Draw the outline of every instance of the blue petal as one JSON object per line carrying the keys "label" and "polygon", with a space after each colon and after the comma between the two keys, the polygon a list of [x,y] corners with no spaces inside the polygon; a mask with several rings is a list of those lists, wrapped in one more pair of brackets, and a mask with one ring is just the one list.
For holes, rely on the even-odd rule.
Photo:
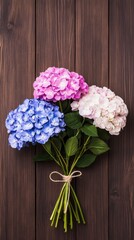
{"label": "blue petal", "polygon": [[25,146],[28,146],[28,143],[31,142],[34,144],[37,142],[43,144],[48,141],[49,138],[53,136],[58,134],[60,131],[64,131],[65,124],[64,119],[64,114],[59,111],[59,107],[52,104],[43,100],[33,99],[26,99],[23,104],[19,105],[20,106],[13,111],[10,111],[8,115],[5,123],[6,127],[11,134],[9,136],[9,142],[11,146],[11,147],[20,149]]}
{"label": "blue petal", "polygon": [[33,128],[33,123],[31,122],[26,122],[22,127],[23,130],[29,130]]}
{"label": "blue petal", "polygon": [[41,124],[43,125],[48,122],[48,119],[46,118],[41,118],[40,121]]}
{"label": "blue petal", "polygon": [[59,126],[59,118],[56,117],[52,119],[51,124],[54,126]]}
{"label": "blue petal", "polygon": [[10,144],[12,148],[17,148],[18,144],[18,142],[16,138],[15,139],[15,135],[10,134],[8,140],[9,140],[9,144]]}
{"label": "blue petal", "polygon": [[36,135],[36,141],[41,144],[42,144],[46,143],[49,139],[48,135],[43,133],[40,135]]}

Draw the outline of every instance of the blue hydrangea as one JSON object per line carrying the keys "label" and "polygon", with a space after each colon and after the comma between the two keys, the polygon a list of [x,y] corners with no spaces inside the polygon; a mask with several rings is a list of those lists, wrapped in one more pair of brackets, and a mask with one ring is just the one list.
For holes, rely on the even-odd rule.
{"label": "blue hydrangea", "polygon": [[30,143],[34,144],[37,143],[44,144],[48,141],[50,137],[57,135],[60,131],[64,131],[65,129],[64,114],[59,111],[59,107],[51,104],[51,103],[42,100],[32,99],[26,99],[19,107],[9,113],[6,120],[6,128],[8,129],[9,137],[9,143],[13,149],[14,148],[20,149],[25,146],[26,146]]}

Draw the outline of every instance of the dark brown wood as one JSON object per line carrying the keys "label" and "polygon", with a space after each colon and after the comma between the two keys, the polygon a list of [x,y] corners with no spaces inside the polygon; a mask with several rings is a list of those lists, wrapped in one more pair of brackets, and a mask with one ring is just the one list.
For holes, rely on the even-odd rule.
{"label": "dark brown wood", "polygon": [[[76,3],[76,71],[82,74],[85,78],[87,82],[91,85],[95,84],[99,86],[108,86],[108,0],[94,0],[96,1],[88,0],[77,0]],[[85,170],[83,170],[83,174],[81,178],[77,180],[77,190],[83,209],[85,213],[86,221],[87,222],[85,226],[77,226],[77,240],[81,239],[104,240],[108,240],[108,204],[107,200],[108,194],[108,160],[106,155],[99,158],[93,166]]]}
{"label": "dark brown wood", "polygon": [[109,166],[109,240],[115,240],[124,239],[130,240],[134,239],[134,149],[133,145],[134,139],[134,129],[133,125],[134,121],[134,111],[133,107],[134,93],[134,49],[133,45],[134,41],[134,0],[111,0],[109,7],[110,10],[109,15],[109,71],[110,74],[109,83],[110,88],[115,91],[115,93],[121,96],[127,104],[129,109],[129,114],[128,119],[127,126],[121,134],[117,137],[113,137],[111,140],[111,148]]}
{"label": "dark brown wood", "polygon": [[[75,39],[74,35],[75,9],[74,5],[75,1],[71,0],[52,0],[44,1],[38,0],[36,3],[36,30],[37,28],[36,35],[36,72],[38,77],[40,71],[44,71],[50,66],[55,66],[69,68],[70,70],[74,70],[74,57],[75,47],[74,43]],[[49,219],[54,206],[56,200],[59,194],[62,184],[58,184],[54,183],[49,180],[49,176],[50,172],[54,171],[58,167],[53,163],[38,163],[37,168],[37,182],[36,195],[37,199],[36,206],[37,232],[36,236],[38,240],[50,239],[57,240],[70,239],[75,239],[75,231],[69,232],[65,235],[61,224],[58,229],[51,228]]]}
{"label": "dark brown wood", "polygon": [[[134,119],[133,101],[134,83],[134,0],[33,0],[0,0],[0,85],[1,89],[0,120],[0,225],[0,240],[64,240],[79,240],[83,239],[100,240],[133,240],[134,236],[134,149],[133,145],[134,139],[134,129],[133,125]],[[82,171],[83,175],[76,181],[76,190],[85,214],[86,221],[86,225],[77,225],[72,232],[64,233],[62,224],[59,224],[58,229],[51,228],[49,218],[62,185],[63,184],[53,183],[49,180],[49,173],[57,168],[56,164],[43,162],[34,165],[32,158],[35,152],[35,147],[26,148],[19,151],[8,146],[8,137],[5,126],[5,120],[7,115],[10,110],[16,108],[24,99],[33,97],[33,89],[32,85],[35,78],[40,72],[45,70],[50,66],[65,67],[78,72],[84,76],[89,85],[95,84],[99,86],[108,86],[125,100],[129,109],[129,114],[126,128],[122,132],[119,137],[112,137],[110,142],[109,163],[107,154],[101,157],[89,168]],[[42,151],[38,147],[37,152]]]}
{"label": "dark brown wood", "polygon": [[25,98],[32,97],[32,82],[34,78],[34,64],[35,60],[34,53],[35,52],[34,45],[34,1],[30,0],[26,3],[22,0],[19,1],[15,0],[11,1],[7,0],[1,0],[0,5],[0,78],[1,95],[0,114],[0,134],[1,132],[0,139],[0,240],[12,240],[16,239],[21,240],[35,240],[35,168],[32,159],[33,153],[33,149],[26,149],[19,151],[8,146],[8,137],[5,126],[5,119],[9,111],[17,107]]}

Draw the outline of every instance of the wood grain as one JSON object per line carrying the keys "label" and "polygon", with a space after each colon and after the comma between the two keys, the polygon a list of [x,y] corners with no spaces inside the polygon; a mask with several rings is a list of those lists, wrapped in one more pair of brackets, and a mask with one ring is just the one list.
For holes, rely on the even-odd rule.
{"label": "wood grain", "polygon": [[[72,0],[52,0],[44,1],[38,0],[36,4],[37,9],[36,10],[36,72],[38,77],[39,72],[45,70],[51,66],[55,66],[69,68],[70,70],[74,70],[74,34],[74,21],[75,16],[74,1]],[[58,229],[51,228],[49,219],[54,206],[56,200],[58,196],[62,185],[53,183],[49,180],[49,176],[50,172],[54,171],[57,167],[54,163],[50,164],[51,163],[38,163],[36,177],[37,175],[37,184],[36,193],[37,201],[36,205],[37,227],[37,232],[36,236],[38,240],[51,239],[56,240],[56,239],[60,240],[75,239],[75,231],[64,234],[63,227],[61,224]]]}
{"label": "wood grain", "polygon": [[[133,104],[134,80],[134,49],[133,45],[134,41],[134,0],[33,0],[0,0],[0,85],[1,93],[0,116],[0,144],[1,148],[0,153],[0,240],[58,240],[77,240],[86,239],[97,240],[133,240],[134,236],[134,149],[133,145],[134,139],[134,109]],[[35,151],[34,147],[26,148],[19,151],[8,146],[8,138],[5,126],[5,119],[9,111],[17,107],[24,99],[33,97],[33,89],[32,85],[35,78],[40,72],[45,70],[50,66],[64,67],[76,71],[84,76],[89,85],[95,84],[99,86],[108,86],[125,100],[129,109],[129,114],[126,128],[122,132],[119,137],[112,137],[110,143],[111,150],[108,155],[101,156],[92,167],[82,170],[83,174],[76,182],[76,190],[85,214],[86,222],[86,226],[82,225],[74,226],[74,230],[65,234],[63,231],[62,224],[56,229],[50,227],[49,218],[62,184],[52,183],[49,179],[49,173],[57,168],[56,164],[52,163],[39,163],[35,166],[32,160]],[[37,152],[42,151],[38,147]]]}
{"label": "wood grain", "polygon": [[[99,0],[91,1],[93,0],[83,0],[85,1],[77,0],[76,3],[76,71],[82,74],[85,78],[89,85],[95,84],[99,86],[108,86],[108,1],[106,0],[99,1]],[[108,162],[107,155],[100,157],[93,166],[83,171],[83,175],[77,182],[77,190],[83,209],[85,213],[86,221],[87,222],[85,226],[78,226],[77,231],[77,240],[81,239],[104,240],[108,240],[108,201],[107,203],[108,195]]]}
{"label": "wood grain", "polygon": [[24,99],[32,96],[32,83],[34,76],[34,8],[34,0],[29,0],[26,5],[25,2],[21,0],[20,1],[14,0],[11,1],[7,0],[1,0],[0,5],[0,79],[1,95],[0,114],[1,112],[0,121],[0,130],[1,134],[0,139],[0,210],[0,240],[12,240],[16,239],[23,240],[35,240],[35,169],[33,161],[32,163],[33,149],[27,149],[21,151],[21,152],[8,146],[8,136],[5,127],[5,119],[9,111],[17,107]]}
{"label": "wood grain", "polygon": [[111,140],[111,148],[109,166],[109,240],[116,240],[123,239],[132,240],[134,237],[134,149],[133,145],[134,139],[134,111],[133,107],[134,95],[133,96],[134,88],[134,49],[133,45],[134,41],[134,1],[130,0],[110,0],[109,25],[109,70],[110,78],[109,80],[110,88],[115,91],[115,93],[121,96],[127,104],[129,109],[129,114],[126,128],[122,132],[118,138],[114,136]]}

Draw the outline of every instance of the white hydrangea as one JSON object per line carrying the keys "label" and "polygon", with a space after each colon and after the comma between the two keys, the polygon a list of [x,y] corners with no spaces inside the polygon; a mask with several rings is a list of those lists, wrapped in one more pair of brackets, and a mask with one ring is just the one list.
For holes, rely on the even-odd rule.
{"label": "white hydrangea", "polygon": [[76,111],[79,110],[79,114],[84,117],[87,118],[92,119],[95,126],[106,130],[112,135],[118,135],[120,131],[120,130],[124,128],[126,124],[126,119],[128,112],[127,106],[126,105],[121,97],[114,95],[116,94],[106,87],[101,88],[94,85],[89,88],[89,92],[78,101],[73,101],[71,105],[72,109],[72,111]]}

